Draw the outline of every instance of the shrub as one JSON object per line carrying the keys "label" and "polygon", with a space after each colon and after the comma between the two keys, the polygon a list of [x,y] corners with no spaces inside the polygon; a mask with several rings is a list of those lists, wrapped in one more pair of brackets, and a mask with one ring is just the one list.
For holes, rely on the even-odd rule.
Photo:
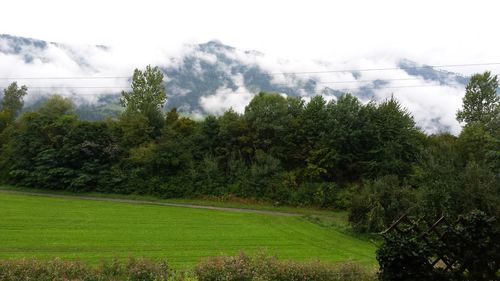
{"label": "shrub", "polygon": [[127,280],[134,281],[152,281],[167,280],[169,275],[168,266],[166,262],[152,262],[143,258],[139,259],[130,258],[126,264],[125,269],[125,275],[127,276]]}
{"label": "shrub", "polygon": [[392,175],[383,177],[362,187],[360,194],[355,194],[353,198],[349,216],[349,221],[355,230],[362,232],[378,232],[383,230],[389,226],[392,222],[411,209],[415,204],[415,192],[410,188],[401,184],[397,176]]}
{"label": "shrub", "polygon": [[265,281],[348,281],[367,281],[376,280],[375,273],[358,264],[352,263],[335,264],[335,265],[318,262],[302,262],[280,261],[275,258],[264,255],[258,255],[253,258],[243,253],[237,256],[221,257],[216,257],[210,258],[200,263],[195,269],[195,274],[200,281],[250,281],[254,280]]}
{"label": "shrub", "polygon": [[98,280],[97,274],[79,262],[72,262],[62,261],[58,259],[51,261],[43,262],[34,260],[22,259],[24,260],[10,261],[0,261],[0,280],[10,281],[33,280],[42,281],[75,280]]}
{"label": "shrub", "polygon": [[[385,241],[377,252],[377,259],[380,265],[380,280],[385,281],[441,280],[458,281],[489,281],[498,280],[500,269],[500,248],[499,244],[500,232],[496,220],[479,211],[474,211],[465,216],[461,216],[459,220],[451,226],[444,225],[440,232],[440,240],[433,236],[422,237],[420,233],[411,231],[406,234],[397,232],[387,237]],[[453,261],[453,266],[447,270],[432,266],[429,262],[437,257],[445,257]]]}
{"label": "shrub", "polygon": [[480,211],[473,211],[468,214],[459,218],[458,223],[454,226],[446,228],[443,234],[444,247],[439,249],[440,252],[449,254],[457,258],[456,264],[454,265],[455,273],[465,272],[463,278],[456,280],[468,280],[481,281],[498,280],[500,272],[500,227],[498,222],[495,217],[491,217]]}
{"label": "shrub", "polygon": [[210,258],[195,267],[195,272],[200,281],[225,281],[236,280],[241,281],[252,280],[254,274],[252,266],[253,261],[249,256],[242,254],[238,256],[232,257],[218,257]]}
{"label": "shrub", "polygon": [[58,259],[50,261],[42,261],[30,259],[14,260],[0,260],[0,280],[5,281],[23,281],[27,280],[46,281],[105,281],[109,280],[150,281],[167,281],[170,275],[166,262],[157,262],[144,259],[136,259],[132,258],[123,263],[115,259],[110,263],[103,262],[99,267],[91,267],[78,261],[62,261]]}
{"label": "shrub", "polygon": [[429,264],[428,259],[432,254],[431,250],[427,247],[425,243],[416,238],[410,238],[398,235],[388,236],[387,239],[377,252],[377,259],[380,265],[380,271],[379,276],[381,281],[406,281],[429,280],[434,280],[435,274],[433,267]]}

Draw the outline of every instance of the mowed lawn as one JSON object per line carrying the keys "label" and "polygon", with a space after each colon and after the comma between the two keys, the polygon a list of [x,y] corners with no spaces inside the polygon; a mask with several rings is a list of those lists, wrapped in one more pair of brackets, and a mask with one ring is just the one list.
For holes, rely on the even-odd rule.
{"label": "mowed lawn", "polygon": [[301,217],[295,217],[173,207],[138,204],[71,199],[0,193],[0,259],[11,258],[47,258],[76,259],[97,264],[100,260],[115,257],[121,258],[136,256],[166,259],[175,267],[190,267],[205,257],[221,255],[234,255],[240,252],[255,253],[262,251],[286,259],[310,260],[317,259],[328,262],[334,262],[352,260],[368,265],[375,265],[375,246],[369,242],[312,223]]}

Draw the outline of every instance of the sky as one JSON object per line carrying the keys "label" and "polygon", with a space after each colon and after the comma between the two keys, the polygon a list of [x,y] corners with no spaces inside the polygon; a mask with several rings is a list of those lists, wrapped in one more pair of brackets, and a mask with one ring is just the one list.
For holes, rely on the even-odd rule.
{"label": "sky", "polygon": [[[334,69],[353,69],[395,67],[398,60],[403,58],[430,65],[500,63],[500,39],[498,15],[500,11],[500,1],[491,0],[459,1],[438,0],[400,1],[380,0],[376,1],[264,0],[241,1],[229,0],[172,0],[168,1],[60,0],[1,0],[0,33],[27,37],[73,45],[79,54],[86,57],[99,71],[98,75],[128,75],[134,67],[149,64],[161,64],[185,53],[187,45],[216,40],[242,50],[256,50],[266,55],[259,62],[240,54],[241,60],[259,64],[265,71],[274,72],[324,71]],[[440,87],[426,90],[420,88],[388,89],[377,91],[379,101],[394,94],[412,113],[418,124],[431,133],[438,130],[430,125],[436,118],[455,134],[462,128],[455,120],[455,114],[461,104],[464,88]],[[42,56],[51,58],[51,63],[24,64],[17,58],[0,55],[0,77],[25,76],[60,76],[89,75],[75,65],[64,51],[57,48],[51,48]],[[224,104],[242,110],[252,95],[247,92],[245,98],[235,98],[233,91],[223,87],[212,96],[202,98],[199,102],[219,113],[227,109]],[[399,72],[364,72],[362,79],[407,79],[407,73]],[[466,75],[490,69],[494,74],[500,74],[500,65],[444,69]],[[354,79],[343,74],[316,76],[319,81]],[[113,52],[105,52],[89,47],[98,44],[112,47]],[[401,82],[392,82],[390,86],[408,85]],[[427,86],[425,81],[412,81]],[[276,80],[288,78],[276,76]]]}
{"label": "sky", "polygon": [[0,21],[0,32],[10,34],[66,43],[116,45],[140,45],[161,46],[167,48],[176,48],[183,43],[197,43],[215,39],[239,48],[257,50],[271,54],[304,58],[349,58],[375,54],[397,52],[426,63],[439,64],[500,61],[498,23],[500,2],[492,0],[458,1],[437,0],[401,1],[379,1],[263,0],[242,1],[226,0],[180,0],[166,1],[144,0],[138,1],[66,0],[3,0]]}

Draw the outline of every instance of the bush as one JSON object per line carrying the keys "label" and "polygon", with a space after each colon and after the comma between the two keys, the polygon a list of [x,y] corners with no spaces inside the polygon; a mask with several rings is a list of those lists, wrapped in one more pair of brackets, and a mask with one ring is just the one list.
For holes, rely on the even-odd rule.
{"label": "bush", "polygon": [[348,189],[339,187],[335,182],[304,182],[295,190],[291,194],[290,204],[295,205],[318,206],[316,207],[328,208],[345,209],[349,203],[347,197],[351,196]]}
{"label": "bush", "polygon": [[355,230],[362,232],[380,232],[389,226],[393,221],[397,219],[403,214],[409,211],[415,204],[415,192],[411,188],[401,185],[397,176],[391,176],[383,177],[362,187],[360,193],[353,196],[349,217],[349,221]]}
{"label": "bush", "polygon": [[304,281],[308,280],[315,281],[363,281],[376,280],[375,274],[369,270],[355,263],[347,263],[334,265],[317,262],[309,262],[305,263],[288,261],[279,261],[275,258],[264,255],[260,255],[251,257],[243,253],[238,256],[222,257],[216,257],[210,258],[200,263],[195,269],[195,274],[200,281],[250,281],[254,280],[265,281]]}
{"label": "bush", "polygon": [[169,270],[167,263],[160,261],[159,262],[141,258],[131,258],[126,261],[115,259],[103,262],[98,266],[93,267],[77,261],[64,261],[57,259],[50,261],[43,261],[31,259],[13,260],[0,260],[0,281],[25,281],[29,280],[44,281],[134,281],[196,281],[317,281],[376,281],[375,273],[358,264],[352,263],[334,264],[326,264],[318,262],[309,262],[305,263],[288,261],[278,261],[276,258],[264,255],[258,255],[253,257],[243,254],[237,256],[227,257],[216,257],[210,258],[198,264],[193,271],[175,271]]}
{"label": "bush", "polygon": [[463,278],[456,280],[468,280],[481,281],[498,280],[500,272],[500,227],[498,222],[495,217],[491,217],[480,211],[473,211],[468,214],[460,217],[455,227],[447,227],[443,234],[444,246],[439,249],[442,253],[451,253],[452,256],[457,258],[456,264],[454,265],[455,273],[465,272]]}
{"label": "bush", "polygon": [[65,262],[57,259],[49,262],[42,262],[34,260],[23,260],[16,261],[0,261],[0,280],[12,281],[23,280],[51,281],[62,280],[99,280],[93,277],[97,276],[92,273],[89,269],[79,262]]}
{"label": "bush", "polygon": [[144,259],[136,259],[132,258],[126,263],[125,270],[125,275],[127,276],[127,280],[142,281],[146,281],[153,280],[158,281],[163,280],[167,280],[169,275],[167,262],[152,262],[148,260]]}
{"label": "bush", "polygon": [[7,281],[23,281],[27,280],[46,281],[65,281],[69,280],[76,281],[104,281],[111,280],[148,281],[157,281],[168,280],[170,274],[166,262],[157,262],[144,259],[136,259],[132,258],[127,261],[122,263],[115,259],[110,263],[103,262],[99,267],[91,267],[78,261],[62,261],[58,259],[50,261],[40,261],[31,259],[13,260],[0,260],[0,280]]}
{"label": "bush", "polygon": [[[498,280],[500,269],[500,247],[498,242],[500,238],[500,232],[496,220],[479,211],[474,211],[467,215],[460,217],[459,221],[451,226],[443,226],[439,231],[442,238],[438,239],[434,236],[422,237],[420,231],[410,231],[405,234],[397,232],[387,237],[385,241],[377,252],[377,259],[380,265],[380,280],[385,281],[441,280],[458,281],[489,281]],[[447,270],[432,266],[429,262],[437,257],[445,257],[454,261],[453,266]]]}
{"label": "bush", "polygon": [[427,247],[425,243],[416,238],[412,238],[396,235],[394,236],[388,236],[387,239],[377,252],[377,259],[380,265],[380,271],[379,276],[381,281],[407,281],[430,280],[435,280],[435,273],[433,268],[429,263],[428,259],[432,254],[431,250]]}
{"label": "bush", "polygon": [[195,272],[200,281],[221,281],[240,280],[238,281],[252,280],[255,273],[253,271],[251,258],[243,254],[235,257],[220,257],[210,258],[200,264],[195,268]]}

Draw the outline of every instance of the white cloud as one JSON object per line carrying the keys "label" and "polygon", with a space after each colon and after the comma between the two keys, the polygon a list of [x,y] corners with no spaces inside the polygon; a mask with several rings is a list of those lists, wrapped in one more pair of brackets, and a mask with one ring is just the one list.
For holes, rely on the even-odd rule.
{"label": "white cloud", "polygon": [[[170,48],[146,47],[139,49],[135,49],[129,46],[120,46],[104,48],[96,46],[73,44],[57,44],[49,43],[46,47],[42,48],[26,45],[16,54],[6,54],[0,53],[0,78],[18,78],[9,80],[5,79],[0,80],[0,88],[4,87],[14,80],[23,85],[27,85],[29,89],[29,95],[25,98],[29,102],[41,94],[59,94],[72,97],[77,101],[95,102],[98,96],[104,93],[109,94],[117,94],[131,86],[128,80],[135,68],[143,68],[149,64],[163,66],[174,66],[181,63],[170,56],[179,57],[191,50],[190,46]],[[6,51],[8,46],[13,51],[8,39],[0,39],[0,46]],[[110,77],[103,79],[52,79],[55,78],[70,78],[72,77]],[[32,61],[25,61],[26,57],[31,57]],[[31,78],[52,78],[50,79],[29,79]],[[141,56],[136,55],[142,52]]]}
{"label": "white cloud", "polygon": [[199,51],[196,51],[193,55],[203,60],[208,63],[212,64],[216,64],[217,62],[217,56],[213,54]]}
{"label": "white cloud", "polygon": [[[396,68],[402,52],[391,53],[379,51],[368,55],[352,58],[336,55],[324,60],[315,60],[304,58],[287,58],[283,55],[275,56],[264,53],[247,52],[240,49],[231,49],[224,54],[247,65],[257,66],[269,73],[314,72],[305,74],[289,75],[278,74],[272,76],[274,83],[284,84],[293,87],[302,87],[309,78],[318,82],[317,93],[326,88],[342,90],[355,93],[362,86],[370,85],[370,81],[377,79],[389,80],[394,79],[414,79],[393,81],[379,90],[375,91],[375,100],[379,101],[393,94],[406,107],[412,112],[419,126],[428,132],[434,133],[442,129],[435,126],[436,122],[448,128],[452,133],[460,132],[460,126],[455,119],[455,114],[460,106],[464,90],[448,86],[405,88],[405,86],[433,85],[432,83],[409,75],[404,70],[376,71],[363,71],[358,79],[369,82],[360,83],[350,72],[335,72],[313,73],[332,70]],[[49,44],[46,49],[30,47],[25,48],[20,55],[10,55],[0,54],[0,77],[48,77],[115,76],[126,77],[130,76],[134,68],[142,68],[148,64],[173,67],[182,65],[184,55],[189,54],[216,66],[232,78],[233,82],[241,87],[234,91],[226,87],[219,88],[215,94],[199,98],[199,103],[206,112],[213,114],[220,114],[230,108],[242,113],[254,94],[244,87],[243,76],[231,74],[231,66],[217,61],[217,56],[199,50],[193,44],[164,47],[156,45],[117,45],[107,48],[76,44],[64,45]],[[94,102],[100,93],[119,93],[130,85],[128,79],[118,79],[68,80],[19,80],[19,84],[27,84],[30,89],[29,101],[34,95],[44,93],[57,93],[73,97],[77,100]],[[303,89],[299,89],[300,96],[307,100],[311,96]],[[175,89],[177,95],[186,95],[189,89]],[[31,55],[35,58],[32,62],[26,63],[23,55]],[[0,48],[6,48],[6,40],[0,40]],[[9,81],[0,81],[0,87],[6,85]],[[201,66],[196,64],[195,69],[201,73]],[[324,99],[336,99],[333,95]],[[422,61],[426,61],[425,56],[421,55]],[[85,63],[78,63],[81,58]]]}
{"label": "white cloud", "polygon": [[239,88],[238,90],[234,91],[229,88],[219,88],[214,95],[200,97],[200,104],[204,110],[210,114],[217,115],[222,115],[226,110],[232,109],[239,113],[243,113],[246,105],[250,102],[254,95],[254,94],[250,92],[243,88]]}
{"label": "white cloud", "polygon": [[[456,113],[462,104],[462,99],[465,91],[464,87],[454,86],[438,86],[434,83],[430,83],[424,82],[421,87],[403,88],[393,89],[387,88],[375,91],[379,101],[393,96],[400,102],[403,107],[408,109],[413,116],[418,126],[428,133],[438,133],[444,131],[448,131],[454,134],[458,134],[461,130],[461,126],[456,120]],[[427,89],[425,86],[429,86]]]}

